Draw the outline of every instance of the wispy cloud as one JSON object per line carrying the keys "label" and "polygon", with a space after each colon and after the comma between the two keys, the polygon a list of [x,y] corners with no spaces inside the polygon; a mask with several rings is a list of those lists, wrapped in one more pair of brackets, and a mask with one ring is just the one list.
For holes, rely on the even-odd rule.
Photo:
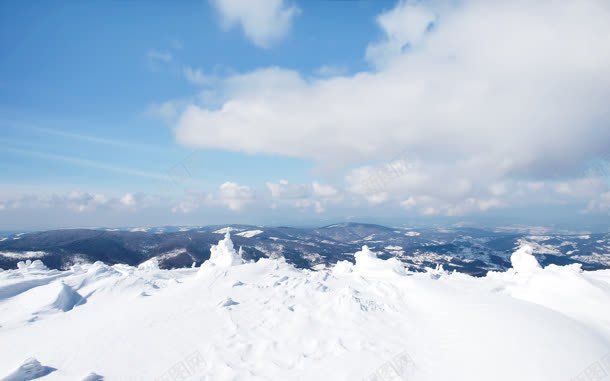
{"label": "wispy cloud", "polygon": [[61,161],[67,163],[83,167],[101,170],[128,175],[154,179],[168,181],[172,181],[172,178],[166,174],[116,166],[101,162],[77,157],[59,154],[37,151],[8,147],[0,147],[1,150],[17,154],[49,160]]}
{"label": "wispy cloud", "polygon": [[148,51],[147,56],[151,61],[155,61],[160,62],[169,63],[173,61],[173,55],[169,52],[152,49]]}
{"label": "wispy cloud", "polygon": [[156,146],[111,139],[95,136],[74,133],[66,131],[39,127],[31,127],[30,129],[37,132],[61,137],[93,143],[113,146],[121,148],[145,150],[158,152],[164,149],[163,148]]}
{"label": "wispy cloud", "polygon": [[188,82],[198,85],[202,85],[201,86],[210,84],[214,79],[214,77],[204,74],[202,70],[193,68],[187,66],[183,68],[183,73]]}

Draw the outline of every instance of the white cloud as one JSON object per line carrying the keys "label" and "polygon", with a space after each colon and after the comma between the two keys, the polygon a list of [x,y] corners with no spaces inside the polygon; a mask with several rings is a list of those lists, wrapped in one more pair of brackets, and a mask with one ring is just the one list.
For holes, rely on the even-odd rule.
{"label": "white cloud", "polygon": [[[403,2],[377,18],[386,38],[368,46],[366,57],[376,65],[373,71],[326,78],[308,78],[295,71],[273,67],[230,76],[218,84],[215,107],[194,101],[184,109],[176,123],[176,138],[181,143],[190,146],[313,159],[322,166],[353,165],[370,159],[387,164],[351,168],[346,175],[346,190],[374,204],[399,203],[412,197],[415,203],[411,208],[427,214],[456,214],[504,206],[532,194],[541,200],[561,195],[561,187],[550,195],[539,194],[547,182],[554,183],[587,177],[586,167],[593,160],[606,160],[610,153],[607,107],[610,101],[610,7],[604,0],[575,2],[529,1],[496,2],[469,0],[457,6],[438,6],[436,2],[411,4]],[[594,195],[579,195],[581,200]]]}
{"label": "white cloud", "polygon": [[132,176],[155,179],[165,181],[171,181],[170,177],[162,173],[153,172],[136,169],[117,166],[94,160],[91,160],[73,156],[45,152],[4,146],[2,150],[21,155],[33,157],[46,160],[59,161],[82,167],[111,172]]}
{"label": "white cloud", "polygon": [[255,200],[255,193],[250,187],[237,184],[233,182],[225,182],[219,187],[218,198],[219,202],[232,210],[236,211],[240,210]]}
{"label": "white cloud", "polygon": [[271,206],[274,208],[285,205],[298,208],[303,210],[308,209],[312,209],[317,213],[322,213],[326,211],[326,205],[331,204],[335,204],[343,200],[343,195],[336,187],[326,184],[322,184],[316,181],[310,184],[292,184],[285,180],[281,180],[277,183],[267,182],[266,185],[271,195],[272,202]]}
{"label": "white cloud", "polygon": [[208,204],[208,205],[212,203],[213,199],[211,195],[207,195],[206,193],[197,191],[191,191],[186,192],[183,197],[174,204],[170,210],[174,213],[190,213]]}
{"label": "white cloud", "polygon": [[238,184],[234,182],[225,182],[218,187],[217,193],[207,193],[202,191],[192,190],[187,191],[172,207],[171,211],[175,213],[190,213],[203,208],[212,208],[220,206],[225,207],[233,211],[239,211],[256,201],[256,193],[251,187]]}
{"label": "white cloud", "polygon": [[231,28],[238,25],[241,27],[246,37],[256,45],[260,47],[267,48],[278,41],[285,37],[290,30],[294,17],[299,14],[300,10],[294,5],[289,5],[285,0],[210,0],[211,4],[216,8],[220,15],[224,28]]}
{"label": "white cloud", "polygon": [[218,110],[194,104],[185,110],[178,124],[177,140],[188,145],[319,159],[393,158],[407,152],[414,156],[435,155],[449,159],[482,157],[490,165],[505,171],[543,172],[581,164],[584,158],[609,152],[607,143],[610,133],[605,123],[606,104],[610,96],[610,49],[606,43],[610,33],[609,13],[606,8],[593,6],[594,2],[517,2],[491,6],[484,2],[471,2],[458,11],[448,12],[415,51],[408,51],[393,59],[392,64],[377,72],[363,72],[347,77],[308,81],[296,72],[279,68],[270,68],[228,78],[223,86],[226,100]]}
{"label": "white cloud", "polygon": [[105,205],[109,203],[108,197],[102,194],[93,194],[85,192],[77,191],[72,192],[68,193],[64,200],[63,200],[68,208],[78,212],[95,211],[97,207]]}
{"label": "white cloud", "polygon": [[[17,210],[28,210],[46,209],[65,210],[80,213],[90,213],[102,210],[120,210],[133,209],[137,206],[138,197],[132,193],[127,193],[120,197],[111,196],[100,193],[85,192],[78,190],[68,192],[48,194],[40,193],[29,193],[17,194],[0,201],[0,205],[4,205],[4,209]],[[152,196],[142,196],[142,201],[147,200],[146,206],[159,203],[158,200],[153,200]]]}
{"label": "white cloud", "polygon": [[377,19],[378,24],[385,34],[385,39],[379,42],[371,44],[367,47],[366,56],[369,61],[380,67],[391,62],[402,54],[405,49],[416,47],[423,39],[426,33],[436,20],[436,15],[431,9],[427,8],[422,4],[413,5],[409,4],[405,1],[400,1],[395,8],[378,16]]}
{"label": "white cloud", "polygon": [[119,200],[122,205],[129,208],[133,208],[137,205],[136,199],[133,193],[125,193]]}
{"label": "white cloud", "polygon": [[340,191],[332,185],[322,184],[316,181],[312,182],[312,187],[314,196],[326,199],[336,199],[342,197]]}
{"label": "white cloud", "polygon": [[311,189],[307,185],[301,184],[291,184],[286,180],[280,180],[278,183],[267,182],[266,185],[271,194],[272,198],[277,199],[295,199],[306,198],[311,195]]}

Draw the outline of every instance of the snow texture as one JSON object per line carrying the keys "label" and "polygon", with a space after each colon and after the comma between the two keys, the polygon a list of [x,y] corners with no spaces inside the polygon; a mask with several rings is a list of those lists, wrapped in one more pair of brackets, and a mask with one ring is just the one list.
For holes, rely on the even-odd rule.
{"label": "snow texture", "polygon": [[236,235],[247,238],[251,238],[263,233],[263,231],[261,230],[247,230],[249,231],[244,231],[236,234]]}
{"label": "snow texture", "polygon": [[228,267],[237,265],[245,263],[241,255],[241,249],[240,252],[236,252],[232,241],[230,237],[230,232],[227,227],[224,239],[219,241],[217,245],[212,245],[210,250],[211,254],[209,260],[205,263],[221,267]]}
{"label": "snow texture", "polygon": [[512,267],[516,273],[521,274],[530,274],[540,270],[541,266],[534,256],[532,247],[528,245],[523,245],[516,251],[511,255],[511,261]]}
{"label": "snow texture", "polygon": [[53,372],[55,369],[50,367],[44,366],[37,360],[33,358],[27,358],[22,364],[22,365],[9,375],[2,379],[2,381],[27,381],[37,379],[45,376]]}
{"label": "snow texture", "polygon": [[585,272],[577,265],[540,267],[527,246],[521,247],[512,256],[513,269],[478,278],[459,273],[448,273],[440,266],[423,273],[408,272],[396,259],[384,260],[366,246],[354,254],[354,263],[345,260],[330,268],[317,271],[297,269],[283,260],[263,258],[255,262],[244,262],[227,233],[212,249],[211,259],[198,268],[160,270],[154,266],[135,267],[100,263],[75,265],[67,271],[49,270],[40,261],[20,263],[19,268],[0,272],[0,380],[103,380],[375,380],[431,381],[444,380],[550,381],[589,378],[596,374],[610,374],[610,270]]}

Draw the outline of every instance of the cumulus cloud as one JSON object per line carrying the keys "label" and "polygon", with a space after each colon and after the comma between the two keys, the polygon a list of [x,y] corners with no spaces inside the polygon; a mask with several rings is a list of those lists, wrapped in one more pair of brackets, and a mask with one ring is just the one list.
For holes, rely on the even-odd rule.
{"label": "cumulus cloud", "polygon": [[358,73],[352,76],[309,81],[296,72],[279,68],[268,68],[228,78],[223,85],[226,100],[218,110],[192,104],[184,111],[177,127],[177,140],[188,145],[311,158],[320,160],[339,157],[350,160],[396,156],[405,152],[420,156],[435,155],[449,159],[483,157],[491,165],[506,171],[549,172],[580,164],[591,155],[609,154],[606,105],[610,95],[610,49],[606,43],[610,35],[609,11],[603,2],[513,2],[502,4],[494,2],[470,1],[461,8],[447,11],[432,32],[427,34],[417,49],[405,51],[396,57],[382,71]]}
{"label": "cumulus cloud", "polygon": [[241,209],[255,200],[255,193],[252,188],[232,182],[225,182],[219,186],[218,198],[220,203],[226,206],[230,209],[236,211]]}
{"label": "cumulus cloud", "polygon": [[[350,167],[346,176],[346,189],[376,205],[394,202],[425,214],[460,214],[472,210],[483,211],[507,205],[519,196],[538,194],[546,183],[557,185],[558,189],[548,189],[555,195],[562,194],[560,181],[570,182],[587,177],[587,167],[592,160],[606,160],[610,155],[610,133],[607,106],[610,102],[610,8],[605,0],[555,2],[546,0],[535,2],[521,0],[506,2],[469,0],[453,5],[439,2],[413,3],[402,2],[376,19],[385,37],[368,45],[364,55],[374,65],[371,70],[349,75],[309,78],[293,70],[273,66],[230,76],[218,84],[216,103],[212,106],[203,101],[190,103],[179,115],[175,129],[178,142],[189,146],[278,155],[311,159],[323,166],[341,164]],[[270,192],[300,192],[280,185]],[[387,164],[352,167],[368,160]]]}
{"label": "cumulus cloud", "polygon": [[130,208],[134,208],[136,205],[136,199],[133,193],[125,193],[119,200],[120,204],[121,204],[126,207]]}
{"label": "cumulus cloud", "polygon": [[391,62],[402,54],[405,50],[415,48],[423,39],[426,33],[430,32],[431,28],[434,24],[436,17],[435,12],[421,4],[413,5],[409,4],[405,1],[401,1],[393,9],[378,16],[376,21],[385,34],[385,38],[381,41],[371,44],[367,47],[366,56],[369,61],[380,67]]}
{"label": "cumulus cloud", "polygon": [[341,199],[342,195],[338,189],[331,185],[326,184],[322,184],[316,181],[312,182],[312,188],[314,196],[319,197],[325,199]]}
{"label": "cumulus cloud", "polygon": [[207,193],[203,191],[195,190],[188,190],[171,208],[172,212],[177,213],[190,213],[203,208],[207,208],[222,207],[227,208],[233,211],[239,211],[256,201],[256,193],[253,188],[233,182],[228,181],[221,184],[215,193]]}
{"label": "cumulus cloud", "polygon": [[[6,210],[24,210],[28,209],[32,210],[45,209],[63,210],[80,213],[88,213],[98,211],[102,209],[109,210],[119,210],[134,209],[138,203],[137,201],[138,197],[132,193],[127,193],[122,196],[113,196],[100,193],[85,192],[78,190],[68,192],[51,194],[31,193],[16,194],[11,197],[6,196],[0,203]],[[152,196],[140,196],[144,200],[152,201]],[[148,204],[152,204],[156,202],[148,202]]]}
{"label": "cumulus cloud", "polygon": [[241,27],[245,35],[251,42],[260,47],[267,48],[283,38],[290,30],[294,17],[300,13],[299,8],[293,5],[288,4],[286,0],[209,0],[219,13],[221,17],[223,26],[228,29],[237,26]]}
{"label": "cumulus cloud", "polygon": [[326,184],[322,184],[316,181],[310,184],[292,184],[285,180],[281,180],[277,183],[269,182],[265,183],[271,196],[271,204],[272,208],[277,208],[285,205],[297,208],[303,210],[309,209],[313,210],[317,213],[322,213],[326,211],[326,205],[332,203],[337,203],[343,200],[343,195],[341,191],[332,185]]}
{"label": "cumulus cloud", "polygon": [[86,192],[77,191],[73,191],[66,196],[64,201],[65,201],[68,208],[75,210],[79,212],[90,211],[96,210],[97,207],[105,205],[109,203],[109,198],[102,194],[93,194]]}
{"label": "cumulus cloud", "polygon": [[301,184],[291,184],[286,180],[280,180],[278,183],[267,182],[266,185],[271,194],[272,198],[279,199],[294,199],[305,198],[309,197],[311,193],[311,189],[307,185]]}
{"label": "cumulus cloud", "polygon": [[205,193],[206,192],[194,191],[191,190],[186,192],[181,199],[174,203],[171,209],[172,213],[190,213],[206,205],[207,204],[211,204],[213,200],[212,196]]}

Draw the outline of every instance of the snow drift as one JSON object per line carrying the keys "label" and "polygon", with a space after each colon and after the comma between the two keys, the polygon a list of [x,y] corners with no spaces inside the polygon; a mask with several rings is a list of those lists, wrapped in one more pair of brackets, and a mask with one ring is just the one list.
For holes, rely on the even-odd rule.
{"label": "snow drift", "polygon": [[512,257],[513,269],[479,278],[432,268],[428,273],[408,273],[396,260],[382,260],[366,246],[354,255],[355,263],[339,262],[333,269],[317,271],[296,269],[282,260],[264,259],[248,264],[234,247],[227,230],[225,237],[211,248],[211,258],[198,269],[159,270],[152,262],[138,268],[122,265],[109,266],[99,263],[75,266],[67,271],[48,270],[39,262],[20,265],[18,269],[0,272],[0,375],[8,380],[23,380],[23,369],[31,369],[31,374],[41,377],[46,368],[45,380],[288,380],[442,380],[567,380],[610,372],[610,271],[583,272],[578,265],[540,267],[528,247],[520,247]]}

